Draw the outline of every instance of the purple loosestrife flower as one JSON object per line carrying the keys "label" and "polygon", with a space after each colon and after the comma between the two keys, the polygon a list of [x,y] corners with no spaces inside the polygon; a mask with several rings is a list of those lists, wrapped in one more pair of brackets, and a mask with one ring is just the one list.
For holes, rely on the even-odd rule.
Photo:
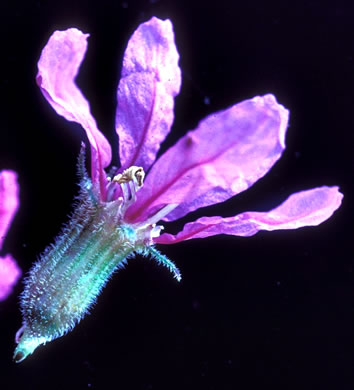
{"label": "purple loosestrife flower", "polygon": [[85,172],[82,150],[79,165],[81,174],[80,195],[71,219],[53,245],[46,249],[40,260],[34,265],[27,278],[21,302],[23,325],[17,334],[16,362],[21,361],[38,346],[65,334],[85,315],[111,274],[135,253],[150,256],[168,268],[178,281],[182,277],[176,266],[156,249],[154,244],[170,244],[185,240],[220,234],[250,236],[261,230],[291,229],[319,224],[329,218],[340,205],[342,197],[337,187],[321,187],[293,194],[280,206],[268,212],[248,212],[232,217],[204,217],[185,225],[184,229],[175,236],[167,233],[161,234],[162,226],[156,224],[161,220],[174,221],[199,208],[224,201],[248,188],[267,173],[280,157],[285,147],[284,139],[288,121],[288,111],[271,95],[250,99],[205,118],[195,130],[189,132],[154,163],[159,148],[170,130],[173,120],[174,98],[180,90],[181,76],[171,22],[152,18],[137,29],[129,41],[124,57],[121,77],[117,94],[116,129],[119,139],[120,168],[107,175],[105,168],[111,163],[111,148],[91,115],[89,105],[74,81],[87,47],[87,35],[74,28],[54,33],[43,50],[38,65],[37,83],[45,97],[58,114],[81,125],[86,132],[91,148],[91,179]]}
{"label": "purple loosestrife flower", "polygon": [[[0,251],[2,248],[3,242],[9,228],[19,205],[19,188],[17,182],[17,176],[15,172],[8,170],[4,170],[0,172]],[[3,257],[0,256],[0,300],[5,300],[11,292],[13,287],[16,283],[21,275],[21,271],[15,260],[10,254],[7,254]]]}

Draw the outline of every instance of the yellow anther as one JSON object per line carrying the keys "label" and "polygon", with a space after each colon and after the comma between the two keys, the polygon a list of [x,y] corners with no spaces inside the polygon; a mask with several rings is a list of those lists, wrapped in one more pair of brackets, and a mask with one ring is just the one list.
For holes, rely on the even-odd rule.
{"label": "yellow anther", "polygon": [[134,180],[135,179],[140,188],[143,184],[145,173],[142,167],[132,166],[131,167],[125,170],[120,174],[117,175],[113,178],[113,182],[117,182],[118,184],[127,183]]}

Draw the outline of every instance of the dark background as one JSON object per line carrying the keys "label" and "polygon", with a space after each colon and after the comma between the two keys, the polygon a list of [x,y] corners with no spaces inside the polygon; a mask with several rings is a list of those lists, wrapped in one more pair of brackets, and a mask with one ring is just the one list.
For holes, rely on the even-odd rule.
{"label": "dark background", "polygon": [[[142,258],[130,261],[126,269],[115,275],[99,298],[93,312],[68,335],[38,349],[35,354],[19,365],[12,363],[15,331],[22,325],[18,305],[19,283],[11,297],[0,304],[0,389],[110,389],[153,390],[194,389],[217,390],[270,388],[275,389],[353,389],[353,310],[354,306],[353,243],[353,215],[354,189],[352,185],[354,137],[353,109],[354,105],[354,7],[351,2],[295,1],[171,1],[164,0],[116,1],[13,1],[5,0],[0,4],[0,169],[13,169],[18,172],[21,189],[21,206],[3,249],[14,255],[25,273],[43,249],[52,241],[71,209],[72,200],[77,192],[75,167],[83,132],[80,127],[58,116],[44,99],[35,83],[36,65],[42,48],[54,30],[75,26],[91,34],[88,51],[77,81],[88,99],[99,126],[117,151],[117,141],[114,130],[115,96],[124,49],[130,36],[140,23],[154,15],[173,21],[183,78],[182,89],[176,100],[176,119],[171,133],[163,147],[163,151],[206,115],[253,96],[272,92],[291,112],[286,152],[268,175],[245,192],[225,203],[194,214],[231,216],[243,211],[272,209],[295,191],[322,185],[339,185],[345,196],[342,206],[329,221],[317,227],[292,231],[262,232],[251,238],[220,236],[159,248],[181,268],[183,279],[179,285],[166,270]],[[167,228],[174,233],[183,223],[173,223]]]}

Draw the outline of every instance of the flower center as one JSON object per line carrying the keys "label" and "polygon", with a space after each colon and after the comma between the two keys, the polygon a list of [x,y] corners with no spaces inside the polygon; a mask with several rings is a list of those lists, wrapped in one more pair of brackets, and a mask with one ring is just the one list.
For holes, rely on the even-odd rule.
{"label": "flower center", "polygon": [[139,188],[142,187],[144,178],[145,177],[145,173],[142,167],[132,166],[131,167],[123,171],[123,173],[117,175],[113,178],[113,182],[117,182],[119,184],[128,183],[132,181],[133,182],[137,184]]}
{"label": "flower center", "polygon": [[[112,179],[108,178],[109,182],[107,190],[107,202],[118,201],[119,205],[118,213],[119,215],[119,219],[125,224],[124,217],[126,210],[135,203],[137,199],[137,192],[142,188],[144,183],[145,173],[142,167],[132,166],[112,178]],[[149,245],[153,245],[153,238],[159,236],[164,227],[155,224],[179,205],[177,204],[168,204],[144,221],[133,224],[129,224],[136,232],[139,239]],[[117,185],[121,187],[122,196],[116,199],[115,194],[117,190]]]}

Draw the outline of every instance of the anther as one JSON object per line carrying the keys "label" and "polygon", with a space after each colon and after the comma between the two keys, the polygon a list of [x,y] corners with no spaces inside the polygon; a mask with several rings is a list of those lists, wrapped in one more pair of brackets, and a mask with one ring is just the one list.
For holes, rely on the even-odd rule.
{"label": "anther", "polygon": [[120,174],[116,175],[113,179],[113,182],[117,182],[119,184],[128,183],[132,181],[136,182],[139,188],[143,185],[145,174],[145,173],[142,167],[132,166],[131,167],[125,170]]}

